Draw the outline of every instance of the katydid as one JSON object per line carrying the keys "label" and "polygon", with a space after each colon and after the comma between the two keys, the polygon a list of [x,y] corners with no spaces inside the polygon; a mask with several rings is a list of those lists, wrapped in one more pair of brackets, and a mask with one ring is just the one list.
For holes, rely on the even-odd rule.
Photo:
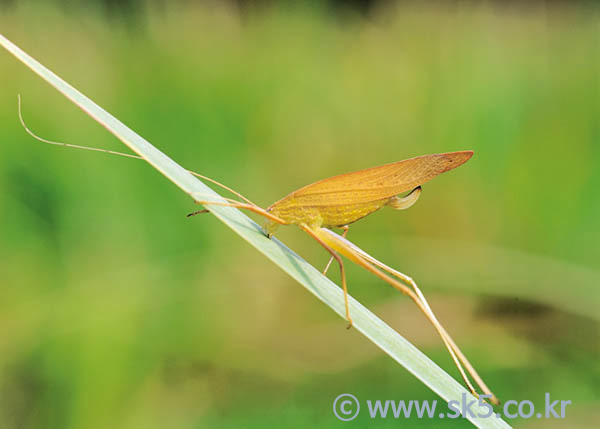
{"label": "katydid", "polygon": [[[412,299],[436,329],[469,390],[476,396],[478,395],[465,371],[469,373],[475,382],[485,394],[490,395],[490,401],[495,404],[499,402],[435,316],[424,296],[412,278],[382,263],[345,238],[350,224],[386,206],[399,210],[407,209],[416,202],[422,191],[421,186],[438,175],[462,165],[472,157],[473,151],[461,151],[426,155],[340,175],[321,180],[294,191],[265,209],[261,208],[239,193],[211,178],[189,171],[194,175],[219,186],[240,198],[243,202],[226,198],[223,202],[196,200],[196,203],[203,205],[207,208],[193,213],[187,216],[208,212],[212,204],[246,209],[262,216],[267,220],[262,230],[269,238],[280,225],[297,225],[325,248],[331,257],[323,272],[324,276],[333,259],[337,262],[340,270],[348,327],[353,326],[348,304],[348,291],[344,266],[341,255],[362,267]],[[79,149],[98,151],[143,160],[140,156],[107,150],[46,140],[33,133],[26,125],[22,117],[19,97],[19,118],[25,130],[34,138],[45,143]],[[343,228],[343,235],[338,235],[329,228]],[[398,196],[405,192],[409,193],[403,197]]]}

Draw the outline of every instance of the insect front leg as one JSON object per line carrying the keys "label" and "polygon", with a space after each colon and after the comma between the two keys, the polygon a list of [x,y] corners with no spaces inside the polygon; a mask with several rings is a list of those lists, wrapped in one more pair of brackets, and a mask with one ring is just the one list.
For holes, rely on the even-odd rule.
{"label": "insect front leg", "polygon": [[272,220],[268,220],[263,226],[263,231],[268,238],[270,238],[277,229],[279,227],[279,223],[276,222]]}

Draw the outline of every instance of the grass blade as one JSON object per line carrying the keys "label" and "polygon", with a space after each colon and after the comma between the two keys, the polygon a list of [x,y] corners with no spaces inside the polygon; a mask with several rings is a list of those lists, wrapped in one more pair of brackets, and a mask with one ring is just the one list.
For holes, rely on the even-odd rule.
{"label": "grass blade", "polygon": [[[0,34],[0,44],[29,68],[49,83],[93,118],[185,192],[196,199],[221,201],[219,195],[194,177],[178,164],[92,101],[28,55]],[[426,356],[357,301],[350,297],[350,309],[356,329],[420,380],[434,392],[446,401],[455,400],[461,403],[463,393],[468,398],[472,398],[465,388]],[[270,240],[265,237],[258,225],[238,210],[227,207],[211,206],[210,211],[234,231],[286,272],[342,317],[344,317],[344,303],[341,289],[277,239]],[[481,428],[506,428],[511,426],[497,417],[485,418],[466,416],[474,425]],[[476,414],[484,415],[488,413],[488,408],[478,407],[476,403],[471,409]],[[344,325],[340,322],[340,334]]]}

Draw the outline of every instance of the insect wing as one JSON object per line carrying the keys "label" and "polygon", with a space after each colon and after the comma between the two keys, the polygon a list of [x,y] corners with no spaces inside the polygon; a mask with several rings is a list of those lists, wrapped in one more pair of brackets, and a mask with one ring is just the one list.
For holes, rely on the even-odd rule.
{"label": "insect wing", "polygon": [[306,186],[290,194],[280,201],[287,199],[293,199],[295,204],[302,206],[324,206],[358,204],[385,199],[413,189],[440,174],[455,168],[466,162],[473,155],[473,151],[449,152],[448,153],[425,155],[397,162],[344,174],[325,179]]}

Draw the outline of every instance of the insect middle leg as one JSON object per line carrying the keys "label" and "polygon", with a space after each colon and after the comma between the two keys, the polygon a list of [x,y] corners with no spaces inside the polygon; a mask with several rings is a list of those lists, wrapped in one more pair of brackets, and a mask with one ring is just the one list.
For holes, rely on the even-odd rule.
{"label": "insect middle leg", "polygon": [[[324,270],[323,271],[323,275],[326,275],[329,268],[334,259],[332,255],[329,260]],[[345,225],[341,227],[343,230],[342,237],[344,237],[345,238],[349,230],[349,226],[347,225]]]}
{"label": "insect middle leg", "polygon": [[331,260],[335,259],[338,263],[340,269],[340,273],[341,277],[344,296],[345,309],[346,317],[349,323],[347,329],[351,328],[353,324],[350,314],[349,308],[348,295],[344,265],[341,256],[336,252],[319,237],[309,226],[305,225],[300,225],[301,228],[311,236],[328,251],[331,255]]}

